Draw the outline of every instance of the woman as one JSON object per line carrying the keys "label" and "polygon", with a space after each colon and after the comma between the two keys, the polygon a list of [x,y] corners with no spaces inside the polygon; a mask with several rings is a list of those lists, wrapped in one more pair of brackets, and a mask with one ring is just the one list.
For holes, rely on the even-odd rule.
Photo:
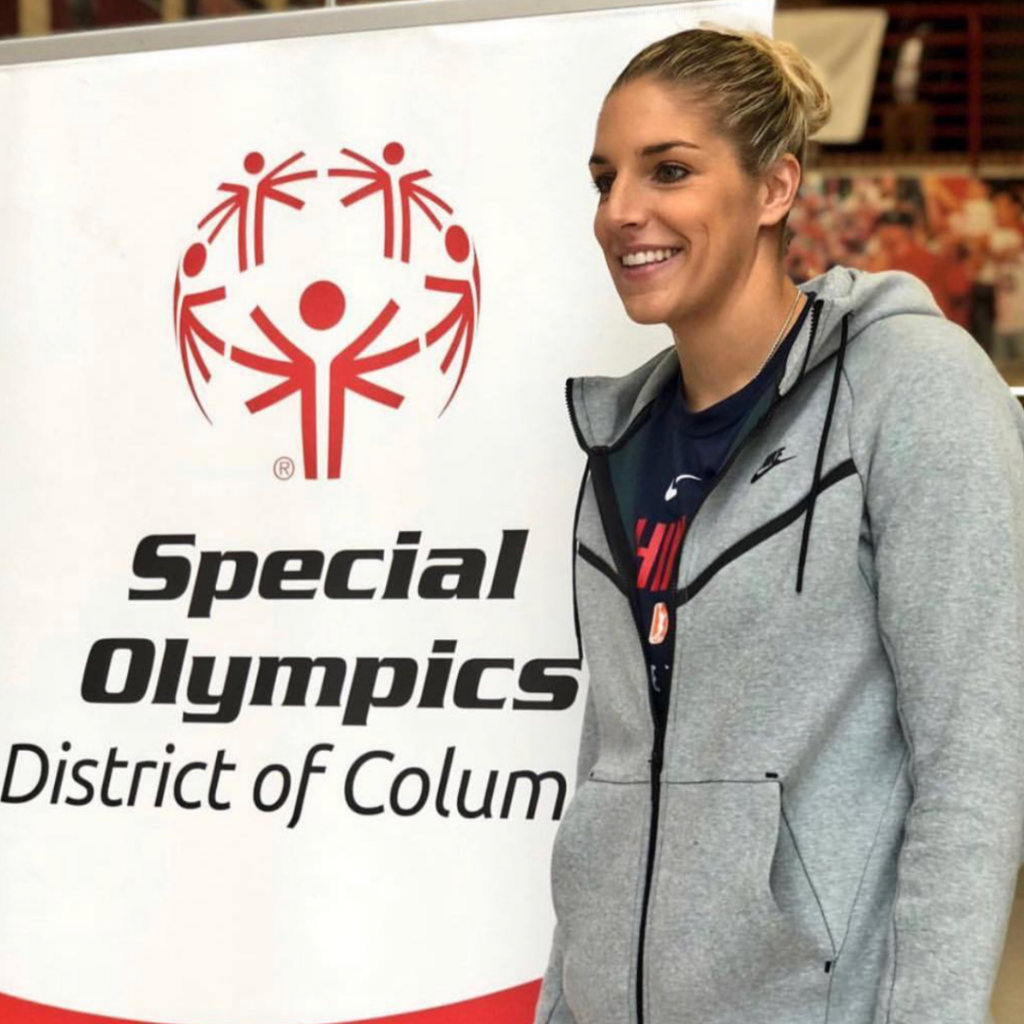
{"label": "woman", "polygon": [[793,48],[757,35],[691,30],[657,42],[636,55],[612,86],[600,113],[591,168],[598,194],[595,233],[629,318],[670,327],[674,343],[625,376],[567,380],[569,415],[587,461],[576,508],[574,585],[578,635],[590,672],[576,793],[561,822],[551,859],[557,925],[536,1024],[985,1024],[1010,910],[1024,826],[1024,415],[984,352],[965,331],[944,318],[922,282],[905,272],[867,273],[839,266],[797,288],[783,270],[786,219],[799,185],[806,141],[828,116],[829,98],[808,64]]}

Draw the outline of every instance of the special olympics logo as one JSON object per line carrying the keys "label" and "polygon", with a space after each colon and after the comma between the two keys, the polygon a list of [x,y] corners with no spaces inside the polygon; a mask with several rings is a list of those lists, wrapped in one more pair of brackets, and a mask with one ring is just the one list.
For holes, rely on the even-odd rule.
{"label": "special olympics logo", "polygon": [[[340,479],[347,420],[361,403],[345,404],[350,393],[396,411],[413,391],[423,391],[434,409],[447,391],[440,417],[458,391],[468,364],[480,309],[480,265],[466,229],[456,222],[452,206],[424,185],[430,170],[402,171],[406,149],[394,140],[383,146],[380,163],[347,147],[340,150],[344,163],[329,155],[315,162],[302,150],[265,172],[265,155],[253,150],[243,159],[246,181],[220,183],[218,191],[229,195],[197,223],[198,239],[189,244],[177,268],[174,291],[175,336],[185,380],[196,405],[209,422],[265,413],[274,420],[274,475],[287,480],[292,459],[281,454],[280,427],[283,420],[300,442],[303,477],[316,480],[326,437],[326,478]],[[448,372],[457,365],[453,384],[447,388]]]}

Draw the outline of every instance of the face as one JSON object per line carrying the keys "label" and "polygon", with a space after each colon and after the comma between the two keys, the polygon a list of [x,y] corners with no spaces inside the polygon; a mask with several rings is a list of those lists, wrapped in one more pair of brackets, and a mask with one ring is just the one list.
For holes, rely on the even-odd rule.
{"label": "face", "polygon": [[[742,169],[732,142],[714,131],[703,109],[687,93],[641,78],[621,87],[606,99],[598,120],[591,170],[598,197],[593,229],[627,313],[635,322],[683,327],[687,322],[717,308],[743,286],[753,264],[759,229],[765,218],[765,187]],[[668,259],[636,267],[623,266],[622,256],[639,250]]]}

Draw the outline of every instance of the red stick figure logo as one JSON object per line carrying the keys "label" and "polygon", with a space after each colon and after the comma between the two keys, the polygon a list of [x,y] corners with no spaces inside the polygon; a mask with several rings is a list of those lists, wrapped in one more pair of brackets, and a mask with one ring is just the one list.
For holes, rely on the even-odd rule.
{"label": "red stick figure logo", "polygon": [[[339,150],[346,163],[321,170],[301,150],[264,173],[267,160],[254,150],[241,161],[251,181],[222,183],[218,190],[230,196],[197,221],[198,238],[189,244],[179,264],[174,287],[175,346],[188,390],[203,416],[213,424],[207,399],[218,375],[243,375],[248,393],[242,401],[249,414],[286,415],[295,426],[301,443],[301,471],[306,480],[341,477],[351,403],[365,401],[397,411],[408,396],[387,373],[417,357],[434,361],[441,380],[458,367],[438,417],[447,410],[464,379],[480,315],[480,266],[468,232],[456,221],[453,208],[424,184],[428,169],[402,170],[406,150],[399,142],[384,144],[379,162],[348,147]],[[273,468],[278,479],[290,478],[292,462],[277,446]],[[319,268],[302,278],[301,266],[314,263]],[[378,205],[366,208],[372,221],[358,208],[374,198]],[[372,222],[377,238],[363,238]],[[234,220],[234,233],[221,233]]]}

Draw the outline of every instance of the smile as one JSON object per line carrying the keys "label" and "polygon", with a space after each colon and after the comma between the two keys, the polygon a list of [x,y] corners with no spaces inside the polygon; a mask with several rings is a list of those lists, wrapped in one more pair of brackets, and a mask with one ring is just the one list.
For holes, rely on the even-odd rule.
{"label": "smile", "polygon": [[672,266],[679,257],[682,250],[676,250],[666,259],[633,266],[624,265],[620,259],[616,261],[619,273],[624,280],[644,279],[652,276],[667,267]]}

